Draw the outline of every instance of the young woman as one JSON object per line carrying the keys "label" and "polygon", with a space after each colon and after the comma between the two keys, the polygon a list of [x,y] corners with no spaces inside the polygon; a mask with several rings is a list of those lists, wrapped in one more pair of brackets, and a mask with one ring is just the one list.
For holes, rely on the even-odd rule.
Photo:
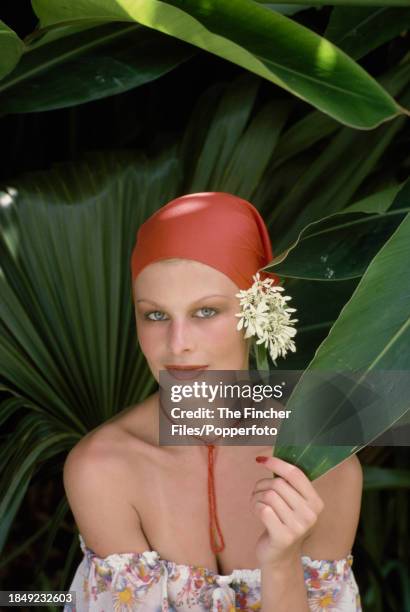
{"label": "young woman", "polygon": [[[359,612],[361,608],[357,586],[351,568],[351,553],[360,511],[362,476],[359,462],[354,456],[312,483],[299,468],[272,456],[272,446],[215,445],[196,437],[193,445],[159,445],[160,398],[158,391],[137,405],[128,408],[84,437],[70,453],[64,467],[64,485],[80,534],[80,543],[84,556],[70,588],[76,592],[78,611],[223,611],[248,610],[304,612],[308,611]],[[201,193],[177,198],[159,210],[139,228],[131,264],[137,333],[140,346],[155,379],[159,382],[161,370],[180,378],[200,370],[248,370],[250,341],[238,327],[239,291],[251,288],[254,274],[273,259],[267,229],[257,210],[248,202],[227,193]],[[270,342],[282,348],[292,346],[285,329],[282,338],[270,337]]]}

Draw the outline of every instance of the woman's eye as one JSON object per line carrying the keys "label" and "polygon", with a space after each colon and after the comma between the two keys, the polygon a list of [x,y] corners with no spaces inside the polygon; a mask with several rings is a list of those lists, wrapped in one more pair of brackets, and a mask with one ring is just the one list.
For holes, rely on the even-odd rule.
{"label": "woman's eye", "polygon": [[[145,318],[151,321],[161,321],[165,319],[161,318],[161,317],[165,314],[160,311],[153,311],[145,314]],[[160,315],[160,317],[158,317],[155,315]]]}
{"label": "woman's eye", "polygon": [[[161,311],[151,311],[144,314],[144,318],[150,321],[163,321],[167,320],[166,315]],[[203,307],[197,311],[198,315],[197,314],[198,318],[209,318],[213,317],[216,313],[216,309],[208,307]]]}
{"label": "woman's eye", "polygon": [[197,312],[202,312],[204,316],[200,316],[199,318],[211,318],[217,311],[213,308],[208,307],[204,307],[198,310],[200,311]]}

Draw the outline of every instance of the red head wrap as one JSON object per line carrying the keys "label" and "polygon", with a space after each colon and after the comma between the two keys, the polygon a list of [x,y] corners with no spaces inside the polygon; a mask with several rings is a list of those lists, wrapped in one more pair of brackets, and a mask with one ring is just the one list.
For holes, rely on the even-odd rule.
{"label": "red head wrap", "polygon": [[[225,274],[241,289],[248,289],[253,283],[253,275],[273,259],[269,235],[265,223],[256,208],[247,201],[231,194],[219,192],[206,192],[186,195],[173,200],[154,213],[138,230],[136,243],[132,253],[131,266],[133,282],[142,269],[152,263],[163,259],[178,258],[195,260],[213,267]],[[266,276],[277,277],[268,273],[261,273],[262,279]]]}

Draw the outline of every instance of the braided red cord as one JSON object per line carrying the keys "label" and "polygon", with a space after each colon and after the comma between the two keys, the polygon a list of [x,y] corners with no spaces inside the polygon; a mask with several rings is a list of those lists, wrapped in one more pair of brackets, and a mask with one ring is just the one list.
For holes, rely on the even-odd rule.
{"label": "braided red cord", "polygon": [[[224,549],[225,545],[222,533],[218,521],[216,510],[216,501],[214,479],[214,462],[213,453],[215,446],[212,444],[208,444],[208,491],[209,513],[209,528],[211,544],[211,547],[214,553],[219,553]],[[214,536],[214,529],[213,522],[215,522],[216,529],[222,543],[218,546]]]}

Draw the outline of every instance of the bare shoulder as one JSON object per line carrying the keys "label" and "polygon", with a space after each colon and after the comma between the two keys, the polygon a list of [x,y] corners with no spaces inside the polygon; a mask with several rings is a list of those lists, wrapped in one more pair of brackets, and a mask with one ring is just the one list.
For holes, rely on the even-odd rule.
{"label": "bare shoulder", "polygon": [[64,465],[63,478],[66,495],[79,530],[87,546],[99,556],[104,557],[113,553],[142,552],[150,549],[143,532],[134,493],[138,488],[138,473],[134,468],[138,461],[139,438],[135,431],[130,432],[121,418],[109,421],[86,435],[68,454]]}
{"label": "bare shoulder", "polygon": [[313,531],[305,541],[303,551],[313,558],[328,559],[338,559],[346,557],[351,551],[359,522],[363,480],[362,468],[359,459],[354,455],[349,458],[327,473],[312,483],[316,491],[323,501],[324,506]]}
{"label": "bare shoulder", "polygon": [[338,497],[338,503],[340,503],[346,492],[350,491],[350,496],[355,495],[360,497],[362,488],[363,477],[362,468],[359,460],[356,455],[353,455],[328,472],[314,481],[313,485],[325,503],[330,501],[334,496]]}

